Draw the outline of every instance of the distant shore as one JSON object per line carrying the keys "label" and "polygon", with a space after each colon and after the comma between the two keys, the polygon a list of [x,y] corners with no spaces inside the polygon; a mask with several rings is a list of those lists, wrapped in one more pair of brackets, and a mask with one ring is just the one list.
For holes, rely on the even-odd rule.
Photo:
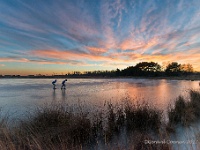
{"label": "distant shore", "polygon": [[48,76],[33,76],[35,75],[29,76],[22,76],[8,75],[10,76],[6,75],[8,76],[0,76],[0,79],[37,79],[44,78],[48,79],[63,78],[72,78],[79,79],[83,78],[92,79],[112,79],[125,78],[142,79],[158,79],[175,80],[186,80],[197,81],[199,80],[200,82],[200,75],[196,75],[180,76],[158,76],[154,77],[150,76],[112,76],[114,77],[110,76],[92,76],[76,75],[78,76],[74,75],[75,76],[71,75],[70,76],[66,75],[62,75]]}

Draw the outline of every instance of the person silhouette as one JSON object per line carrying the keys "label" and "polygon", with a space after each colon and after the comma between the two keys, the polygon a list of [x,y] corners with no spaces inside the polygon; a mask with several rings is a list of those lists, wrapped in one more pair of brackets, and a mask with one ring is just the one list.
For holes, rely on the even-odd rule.
{"label": "person silhouette", "polygon": [[61,88],[62,90],[63,88],[66,89],[65,81],[66,83],[67,79],[66,79],[64,80],[63,80]]}
{"label": "person silhouette", "polygon": [[53,86],[53,89],[56,89],[56,84],[54,84],[58,81],[56,79],[52,82]]}

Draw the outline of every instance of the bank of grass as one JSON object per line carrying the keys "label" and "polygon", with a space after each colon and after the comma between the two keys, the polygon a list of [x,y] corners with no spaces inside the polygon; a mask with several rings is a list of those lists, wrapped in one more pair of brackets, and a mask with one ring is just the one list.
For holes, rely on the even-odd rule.
{"label": "bank of grass", "polygon": [[[122,105],[118,106],[114,106],[110,103],[107,103],[105,111],[99,112],[95,114],[92,114],[81,111],[75,112],[71,109],[62,105],[51,105],[45,106],[41,108],[36,109],[34,114],[30,115],[26,121],[22,120],[18,126],[10,129],[6,125],[2,126],[1,130],[0,145],[0,149],[35,149],[56,149],[81,149],[84,147],[96,146],[100,143],[105,146],[111,142],[113,137],[120,135],[125,130],[128,132],[133,132],[137,131],[143,135],[148,135],[147,137],[151,137],[147,133],[147,131],[158,131],[161,126],[161,122],[162,114],[159,110],[153,109],[146,104],[140,105],[133,105],[129,103]],[[143,141],[138,141],[134,145],[139,147]],[[142,140],[145,136],[141,136]],[[119,148],[121,147],[119,143]],[[149,145],[151,147],[153,146]]]}
{"label": "bank of grass", "polygon": [[[35,109],[34,114],[28,115],[28,119],[20,121],[18,125],[12,128],[8,128],[7,118],[1,116],[0,123],[0,149],[11,150],[41,150],[45,149],[54,150],[77,149],[88,149],[86,148],[94,149],[101,145],[101,147],[109,149],[136,149],[134,150],[145,149],[149,150],[164,149],[169,150],[173,147],[169,144],[149,144],[144,141],[156,141],[164,139],[170,139],[168,133],[165,129],[166,123],[163,118],[163,112],[152,106],[150,106],[146,103],[140,104],[133,104],[128,101],[121,105],[114,105],[108,102],[104,110],[93,113],[84,111],[80,108],[79,110],[65,106],[60,104],[56,105],[48,105]],[[175,130],[175,125],[179,124],[184,125],[188,125],[200,118],[200,93],[191,89],[190,94],[190,100],[187,100],[183,97],[179,96],[175,102],[175,105],[168,110],[168,124],[172,130]],[[125,136],[129,139],[129,143],[124,144],[120,140]],[[112,144],[113,140],[117,138],[118,139],[117,146]],[[123,147],[128,144],[128,147]]]}
{"label": "bank of grass", "polygon": [[200,119],[200,92],[194,90],[190,90],[189,93],[189,99],[184,98],[186,97],[180,96],[177,98],[173,107],[169,107],[168,113],[169,123],[170,127],[172,125],[182,124],[181,125],[187,126],[196,121]]}

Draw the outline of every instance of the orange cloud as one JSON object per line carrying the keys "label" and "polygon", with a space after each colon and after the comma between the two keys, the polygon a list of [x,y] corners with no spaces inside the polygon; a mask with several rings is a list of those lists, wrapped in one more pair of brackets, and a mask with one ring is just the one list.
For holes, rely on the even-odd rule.
{"label": "orange cloud", "polygon": [[86,50],[87,49],[93,54],[97,54],[95,55],[101,54],[107,52],[107,50],[102,48],[94,47],[92,47],[86,46]]}
{"label": "orange cloud", "polygon": [[129,38],[125,39],[125,40],[121,42],[117,48],[123,50],[137,50],[141,52],[139,53],[144,53],[146,51],[150,48],[158,44],[159,42],[160,41],[156,38],[153,38],[146,42],[147,41],[141,40],[134,40],[134,38]]}
{"label": "orange cloud", "polygon": [[[83,62],[79,62],[67,61],[68,62],[64,61],[54,61],[38,60],[31,60],[24,58],[17,58],[19,59],[11,58],[0,58],[0,62],[14,62],[29,63],[44,64],[58,64],[62,65],[66,64],[71,65],[85,66],[89,65]],[[5,66],[4,64],[0,64],[0,67],[4,67]]]}
{"label": "orange cloud", "polygon": [[16,59],[12,58],[0,58],[0,62],[29,62],[29,60],[25,58],[20,58]]}
{"label": "orange cloud", "polygon": [[83,53],[79,53],[68,51],[51,50],[35,50],[30,53],[36,56],[58,59],[69,60],[84,60],[101,61],[117,61],[119,60],[115,58],[105,57],[107,56],[94,55]]}
{"label": "orange cloud", "polygon": [[123,41],[119,46],[120,49],[125,50],[135,50],[140,48],[143,47],[144,43],[143,41],[135,41],[132,39],[127,39]]}
{"label": "orange cloud", "polygon": [[[122,69],[128,66],[133,65],[134,65],[134,60],[122,58],[124,56],[116,52],[116,55],[103,56],[86,54],[84,53],[79,53],[67,51],[51,50],[35,50],[31,52],[33,53],[32,54],[40,57],[55,58],[63,60],[79,60],[84,63],[80,65],[91,66],[101,66],[105,68],[120,68]],[[85,59],[86,60],[93,61],[93,64],[88,64],[86,63],[84,64]],[[102,62],[100,63],[95,63],[97,62]],[[76,65],[79,66],[79,64]]]}

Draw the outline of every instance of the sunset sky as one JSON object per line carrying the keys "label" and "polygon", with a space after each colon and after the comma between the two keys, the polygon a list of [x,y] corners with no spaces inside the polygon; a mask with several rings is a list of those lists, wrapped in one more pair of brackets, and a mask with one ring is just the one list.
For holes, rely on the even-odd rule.
{"label": "sunset sky", "polygon": [[200,71],[200,0],[0,0],[0,74],[18,74],[22,75],[35,74],[65,74],[71,71],[105,70],[122,69],[142,61],[154,61],[161,65],[170,62],[175,61],[179,63],[191,63],[196,71]]}

